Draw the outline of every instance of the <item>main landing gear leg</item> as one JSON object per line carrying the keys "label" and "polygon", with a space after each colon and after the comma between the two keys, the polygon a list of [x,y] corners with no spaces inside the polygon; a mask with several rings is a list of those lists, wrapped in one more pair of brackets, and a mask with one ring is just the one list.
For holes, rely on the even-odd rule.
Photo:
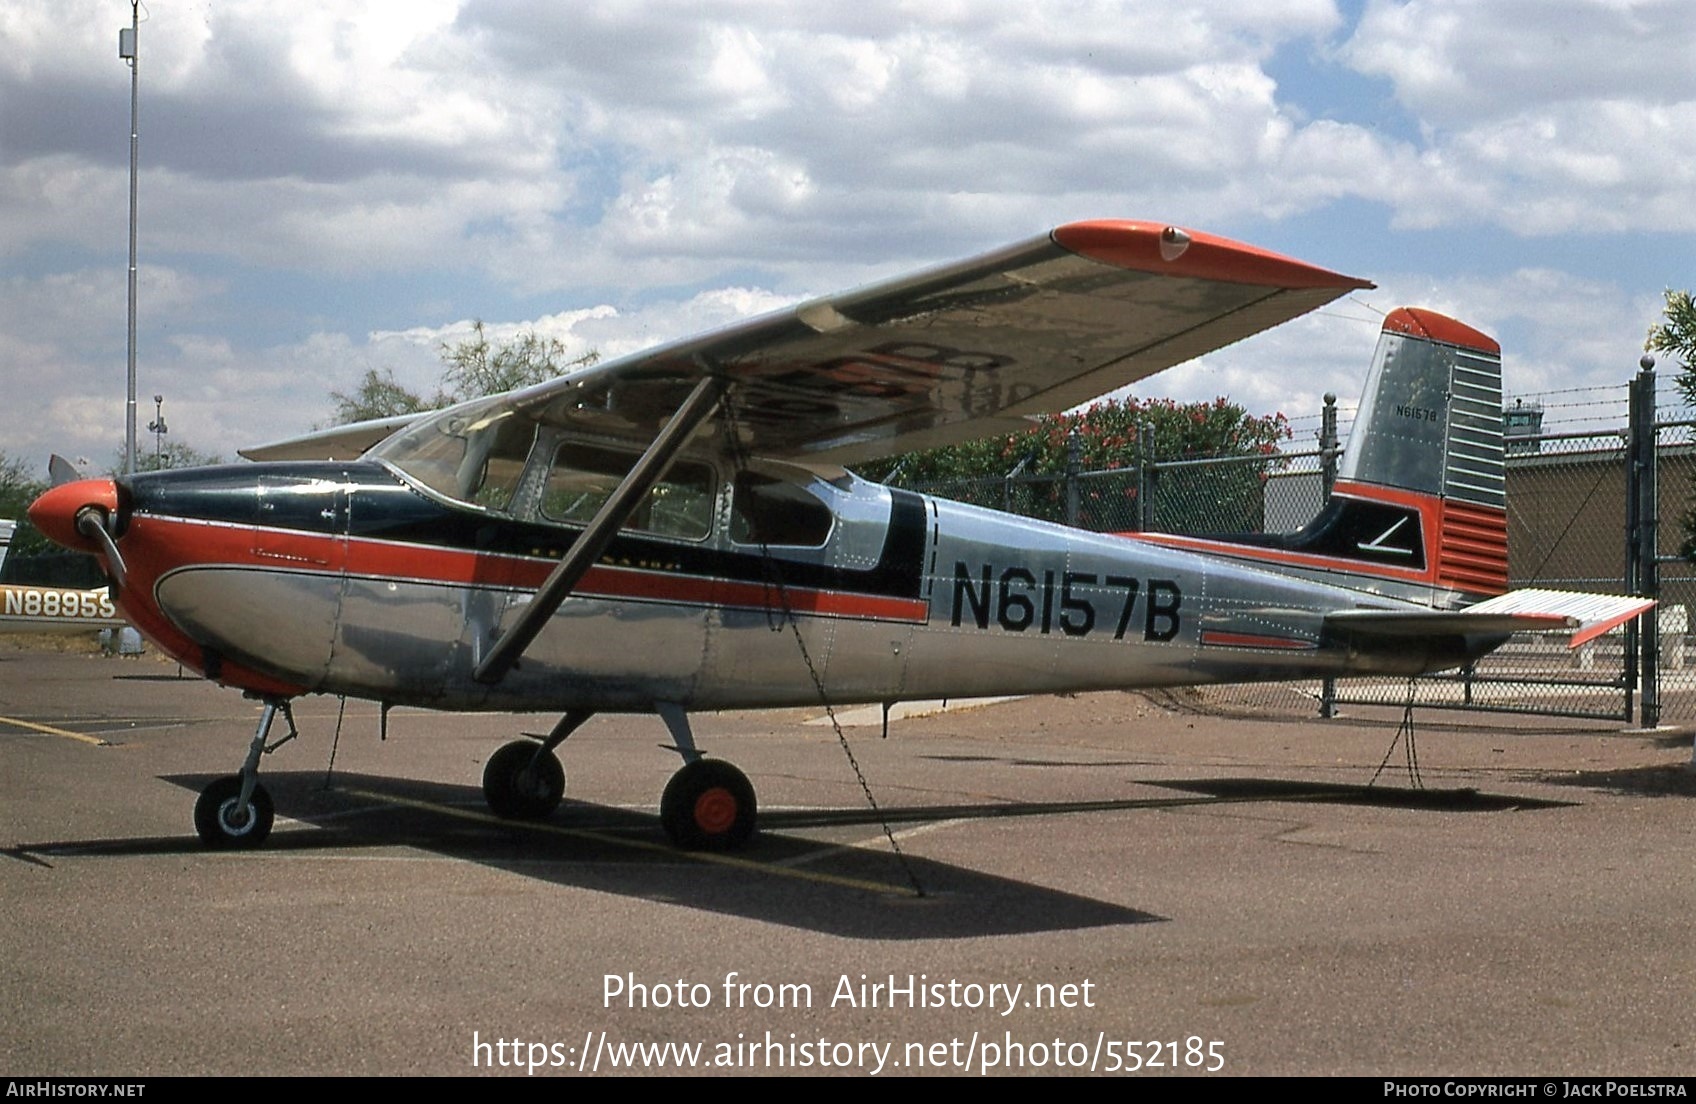
{"label": "main landing gear leg", "polygon": [[551,815],[561,802],[565,787],[564,769],[553,750],[594,714],[590,710],[571,710],[564,715],[545,739],[538,742],[520,740],[504,745],[489,758],[483,777],[484,796],[492,812],[505,819],[538,820]]}
{"label": "main landing gear leg", "polygon": [[675,749],[686,763],[669,781],[661,798],[661,818],[663,827],[675,845],[686,850],[728,851],[744,845],[755,831],[757,814],[754,788],[744,774],[730,763],[704,758],[695,745],[686,714],[676,703],[660,703],[657,707],[675,742]]}
{"label": "main landing gear leg", "polygon": [[[299,735],[287,699],[267,699],[240,773],[216,779],[203,790],[195,806],[194,819],[197,832],[206,846],[221,849],[258,847],[267,839],[273,825],[274,809],[270,796],[258,779],[259,758]],[[271,728],[280,711],[288,727],[288,734],[274,745],[267,744]]]}

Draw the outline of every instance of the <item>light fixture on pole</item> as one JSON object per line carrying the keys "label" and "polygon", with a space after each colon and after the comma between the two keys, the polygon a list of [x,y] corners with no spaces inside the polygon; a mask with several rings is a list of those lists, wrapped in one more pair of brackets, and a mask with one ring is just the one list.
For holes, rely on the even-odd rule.
{"label": "light fixture on pole", "polygon": [[138,40],[140,0],[132,0],[132,24],[130,28],[120,29],[119,56],[127,61],[131,70],[131,115],[129,201],[129,239],[125,471],[132,474],[135,470],[137,401],[136,338],[137,258],[138,90]]}
{"label": "light fixture on pole", "polygon": [[162,437],[168,433],[168,428],[162,414],[162,395],[155,394],[156,416],[154,421],[150,422],[147,428],[155,437],[155,470],[161,469],[163,465],[161,460],[162,450]]}

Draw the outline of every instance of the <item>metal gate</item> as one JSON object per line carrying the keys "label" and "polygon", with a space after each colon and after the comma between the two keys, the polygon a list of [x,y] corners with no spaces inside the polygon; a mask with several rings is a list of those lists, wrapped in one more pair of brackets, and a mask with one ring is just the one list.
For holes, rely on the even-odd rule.
{"label": "metal gate", "polygon": [[[1510,586],[1656,596],[1662,604],[1650,614],[1574,650],[1561,638],[1523,633],[1467,669],[1413,679],[1369,678],[1204,688],[1208,702],[1249,710],[1288,711],[1303,704],[1325,716],[1345,704],[1464,709],[1640,722],[1649,728],[1664,720],[1696,720],[1696,655],[1688,645],[1690,604],[1696,604],[1696,572],[1683,552],[1683,524],[1661,526],[1658,519],[1696,517],[1696,421],[1655,421],[1655,372],[1647,368],[1631,382],[1628,423],[1624,428],[1544,434],[1510,423],[1506,442],[1506,498],[1509,518]],[[1322,414],[1318,450],[1267,457],[1141,463],[1118,470],[1029,477],[1016,470],[1001,478],[929,484],[916,489],[1105,531],[1144,529],[1195,534],[1222,531],[1221,516],[1228,513],[1235,529],[1293,531],[1317,513],[1331,487],[1340,450],[1334,405]]]}

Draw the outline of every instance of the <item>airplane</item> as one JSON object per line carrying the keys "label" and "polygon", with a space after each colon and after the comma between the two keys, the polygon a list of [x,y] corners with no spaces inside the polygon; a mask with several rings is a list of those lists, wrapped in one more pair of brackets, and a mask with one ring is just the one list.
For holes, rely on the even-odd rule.
{"label": "airplane", "polygon": [[[76,632],[123,625],[106,586],[88,589],[19,584],[0,584],[0,633]],[[16,525],[14,519],[0,519],[0,566],[4,566]]]}
{"label": "airplane", "polygon": [[431,414],[316,433],[244,452],[254,463],[65,482],[39,497],[29,515],[52,540],[97,555],[131,624],[183,665],[264,703],[240,771],[208,784],[195,804],[195,828],[209,847],[255,847],[269,834],[275,811],[257,773],[279,713],[295,735],[290,701],[310,693],[440,709],[559,713],[548,736],[505,744],[487,760],[481,784],[490,810],[504,818],[544,819],[560,805],[566,780],[555,749],[598,712],[657,714],[683,761],[660,797],[660,822],[681,849],[735,849],[756,831],[757,795],[743,771],[698,749],[688,719],[692,712],[1433,671],[1480,657],[1520,630],[1569,629],[1576,644],[1650,607],[1649,600],[1507,590],[1499,346],[1484,334],[1436,312],[1401,308],[1386,318],[1332,501],[1295,535],[1210,538],[1086,532],[867,482],[849,469],[864,459],[1006,432],[1311,311],[1370,283],[1212,234],[1146,221],[1075,222],[993,252],[817,300]]}

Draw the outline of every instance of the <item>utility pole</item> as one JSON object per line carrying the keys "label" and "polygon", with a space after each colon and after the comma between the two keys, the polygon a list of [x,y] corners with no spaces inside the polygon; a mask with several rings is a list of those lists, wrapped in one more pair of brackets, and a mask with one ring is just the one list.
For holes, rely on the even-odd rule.
{"label": "utility pole", "polygon": [[137,277],[137,183],[139,142],[138,117],[138,41],[140,0],[132,0],[132,23],[130,28],[120,30],[119,57],[126,59],[131,71],[131,114],[129,193],[129,248],[128,281],[126,437],[125,452],[125,472],[132,475],[136,467],[137,376],[136,353]]}

